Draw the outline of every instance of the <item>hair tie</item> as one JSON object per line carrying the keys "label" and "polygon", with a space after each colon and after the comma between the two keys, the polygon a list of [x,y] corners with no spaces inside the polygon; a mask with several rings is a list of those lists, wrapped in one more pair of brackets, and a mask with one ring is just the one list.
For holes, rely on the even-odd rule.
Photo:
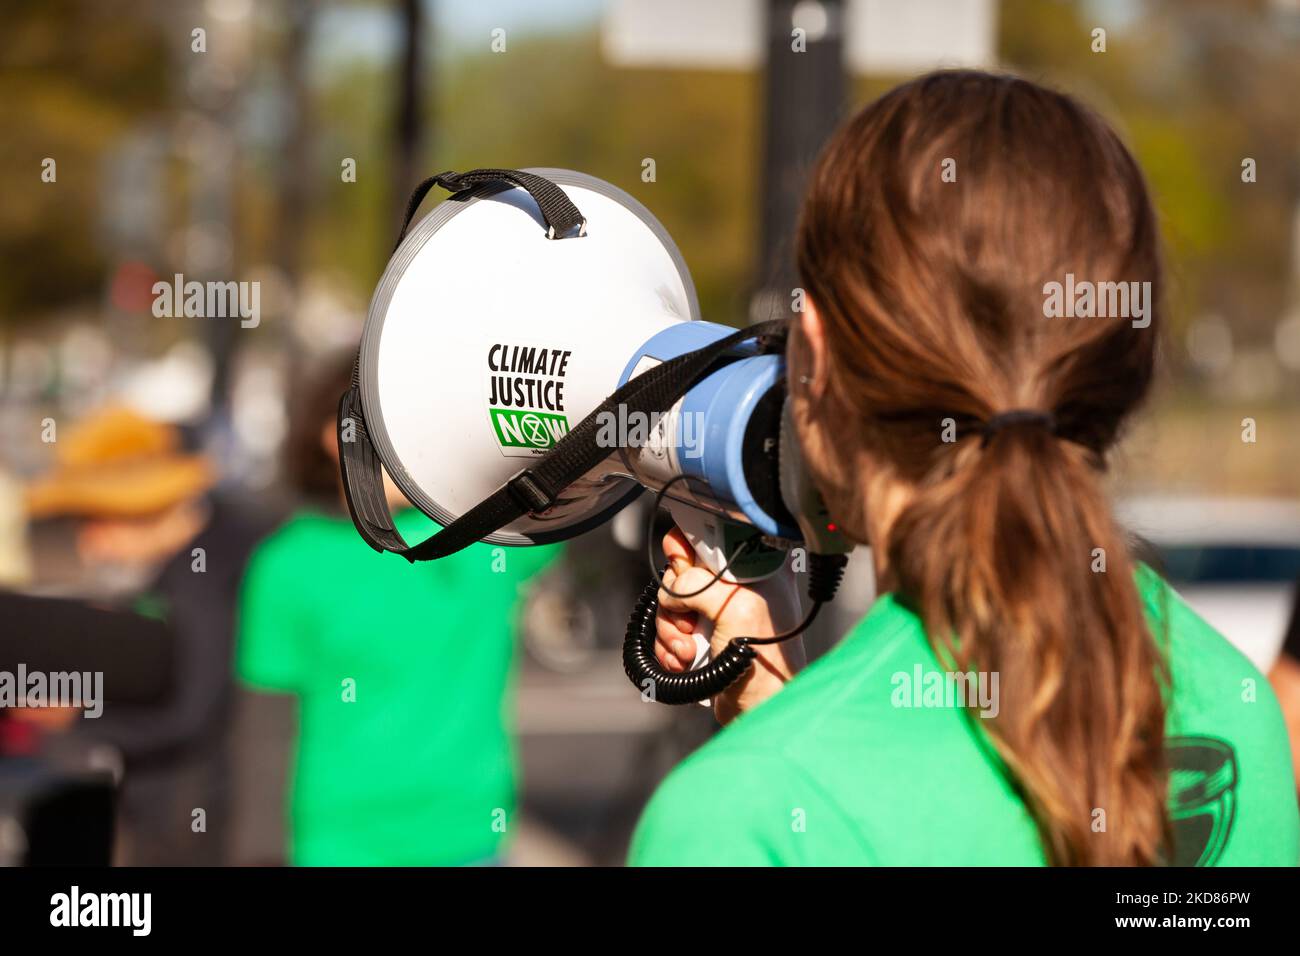
{"label": "hair tie", "polygon": [[1044,427],[1052,434],[1056,434],[1057,423],[1054,416],[1048,411],[1032,409],[1014,409],[996,414],[983,423],[980,430],[982,436],[981,447],[985,446],[995,434],[1005,428],[1020,425],[1034,425]]}

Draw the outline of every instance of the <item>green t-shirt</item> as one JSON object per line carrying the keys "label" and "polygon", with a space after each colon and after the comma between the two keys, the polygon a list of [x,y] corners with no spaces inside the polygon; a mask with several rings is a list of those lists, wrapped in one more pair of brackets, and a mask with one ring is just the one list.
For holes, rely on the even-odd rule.
{"label": "green t-shirt", "polygon": [[[629,862],[640,865],[1043,865],[1046,859],[1033,821],[978,727],[979,719],[914,689],[949,686],[919,619],[886,594],[840,645],[800,674],[771,699],[737,719],[671,773],[650,802],[633,837]],[[1167,726],[1176,863],[1207,865],[1294,865],[1300,862],[1300,827],[1287,733],[1275,695],[1258,671],[1147,568],[1137,576],[1152,628],[1168,635],[1172,690]]]}
{"label": "green t-shirt", "polygon": [[[514,811],[514,754],[506,725],[513,657],[513,635],[522,582],[554,557],[558,548],[500,548],[480,543],[442,560],[412,565],[395,555],[372,552],[346,518],[302,511],[260,544],[251,559],[242,587],[237,670],[254,687],[291,692],[299,698],[300,735],[292,791],[292,860],[299,865],[451,865],[485,860],[496,854]],[[408,541],[424,539],[437,525],[410,509],[398,516],[395,524]]]}

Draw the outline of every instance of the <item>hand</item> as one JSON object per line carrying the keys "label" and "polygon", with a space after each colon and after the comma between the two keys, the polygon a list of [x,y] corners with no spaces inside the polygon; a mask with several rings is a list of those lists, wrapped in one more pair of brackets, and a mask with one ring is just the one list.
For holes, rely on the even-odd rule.
{"label": "hand", "polygon": [[[802,618],[793,573],[784,567],[778,574],[751,585],[738,585],[719,580],[705,588],[715,572],[696,562],[696,555],[681,530],[675,528],[663,539],[663,549],[671,565],[664,575],[664,586],[681,594],[705,590],[690,598],[674,598],[663,588],[659,588],[655,652],[661,666],[673,673],[687,672],[696,657],[693,634],[712,623],[711,653],[716,656],[736,637],[771,637],[795,628]],[[749,671],[714,700],[715,717],[724,724],[776,693],[807,662],[801,638],[794,638],[777,644],[754,646],[758,656]]]}

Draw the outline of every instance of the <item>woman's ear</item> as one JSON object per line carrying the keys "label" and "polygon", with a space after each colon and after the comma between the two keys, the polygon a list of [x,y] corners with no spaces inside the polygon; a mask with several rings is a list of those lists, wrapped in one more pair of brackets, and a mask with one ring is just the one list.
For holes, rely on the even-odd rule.
{"label": "woman's ear", "polygon": [[827,357],[825,337],[820,314],[812,300],[805,297],[804,310],[800,313],[795,334],[790,337],[788,357],[792,378],[797,379],[797,388],[815,402],[823,399],[828,387],[829,363]]}

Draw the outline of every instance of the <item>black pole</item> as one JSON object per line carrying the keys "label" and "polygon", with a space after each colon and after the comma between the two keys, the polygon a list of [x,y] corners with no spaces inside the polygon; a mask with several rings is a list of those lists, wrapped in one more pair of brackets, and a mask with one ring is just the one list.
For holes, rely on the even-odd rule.
{"label": "black pole", "polygon": [[291,299],[296,301],[302,266],[302,226],[308,210],[309,178],[302,174],[310,165],[311,132],[309,123],[310,101],[307,72],[307,59],[316,10],[312,0],[287,0],[284,6],[287,27],[280,61],[280,86],[291,106],[279,159],[277,178],[278,210],[273,241],[276,252],[275,257],[289,285]]}
{"label": "black pole", "polygon": [[394,194],[391,201],[395,235],[403,219],[408,198],[420,176],[418,166],[421,149],[422,84],[421,79],[425,25],[421,0],[399,0],[402,23],[403,47],[398,72],[397,114],[394,132],[395,142],[392,187]]}
{"label": "black pole", "polygon": [[[760,246],[755,296],[750,308],[752,322],[789,314],[796,282],[793,255],[793,236],[799,208],[811,163],[842,117],[846,96],[846,80],[843,62],[843,6],[840,0],[767,0],[767,18]],[[802,51],[796,49],[795,27],[804,28]],[[801,7],[799,21],[795,19],[795,7]]]}
{"label": "black pole", "polygon": [[[795,270],[793,239],[798,214],[811,164],[842,118],[846,101],[847,86],[843,55],[844,5],[838,0],[799,3],[794,0],[767,0],[767,18],[762,177],[760,186],[761,228],[756,290],[750,305],[751,322],[792,316],[793,291],[799,284]],[[803,635],[810,660],[823,655],[841,634],[825,616]],[[805,29],[803,52],[796,50],[795,27]],[[799,21],[795,19],[795,6],[801,7]]]}

